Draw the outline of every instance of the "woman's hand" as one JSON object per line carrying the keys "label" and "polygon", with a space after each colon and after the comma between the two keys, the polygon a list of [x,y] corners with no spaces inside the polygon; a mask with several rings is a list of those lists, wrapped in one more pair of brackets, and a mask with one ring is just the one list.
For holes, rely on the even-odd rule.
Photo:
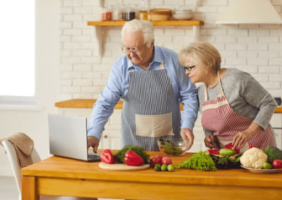
{"label": "woman's hand", "polygon": [[212,134],[209,135],[207,135],[204,140],[205,144],[205,146],[211,149],[219,149],[219,147],[217,145],[216,138],[217,137]]}
{"label": "woman's hand", "polygon": [[241,131],[236,134],[233,138],[233,142],[232,142],[234,146],[240,149],[244,147],[247,142],[259,131],[260,127],[260,126],[254,123],[253,122],[247,130],[245,130]]}
{"label": "woman's hand", "polygon": [[233,145],[239,149],[243,148],[248,141],[249,141],[250,137],[250,135],[247,130],[243,130],[245,131],[238,132],[233,138]]}

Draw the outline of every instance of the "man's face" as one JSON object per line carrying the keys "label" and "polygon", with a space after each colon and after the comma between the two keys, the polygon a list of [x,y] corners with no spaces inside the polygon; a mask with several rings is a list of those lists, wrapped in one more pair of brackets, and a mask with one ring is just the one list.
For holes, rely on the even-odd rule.
{"label": "man's face", "polygon": [[153,56],[153,44],[150,44],[150,47],[147,47],[147,44],[144,44],[144,40],[143,33],[141,32],[130,32],[126,31],[124,34],[123,41],[123,48],[128,59],[135,64],[141,66],[148,66]]}

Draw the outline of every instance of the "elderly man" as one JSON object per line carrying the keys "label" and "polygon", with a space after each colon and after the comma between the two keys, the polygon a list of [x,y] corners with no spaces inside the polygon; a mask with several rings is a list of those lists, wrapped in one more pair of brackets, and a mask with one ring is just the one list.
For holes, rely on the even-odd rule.
{"label": "elderly man", "polygon": [[[142,146],[145,150],[152,151],[158,150],[157,142],[159,138],[180,137],[189,141],[191,148],[194,138],[193,131],[194,123],[197,117],[198,105],[196,86],[190,82],[189,78],[185,75],[183,66],[179,65],[177,53],[165,48],[154,45],[154,28],[151,22],[144,20],[133,20],[126,23],[122,29],[122,39],[123,45],[122,49],[125,54],[114,63],[109,79],[98,100],[93,107],[93,112],[88,127],[88,147],[93,147],[94,152],[96,152],[105,125],[113,111],[114,107],[121,98],[123,101],[121,134],[122,138],[122,147],[128,144]],[[180,110],[180,101],[184,106],[181,117]]]}

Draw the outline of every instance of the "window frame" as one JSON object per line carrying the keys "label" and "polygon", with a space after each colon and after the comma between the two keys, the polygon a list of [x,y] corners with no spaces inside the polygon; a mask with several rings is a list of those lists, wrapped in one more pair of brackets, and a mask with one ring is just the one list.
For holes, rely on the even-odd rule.
{"label": "window frame", "polygon": [[35,107],[39,108],[41,107],[37,106],[37,71],[36,52],[36,15],[37,15],[36,11],[37,7],[37,3],[36,0],[33,0],[34,5],[33,6],[34,17],[33,21],[34,25],[33,27],[34,35],[33,41],[34,39],[34,61],[33,59],[34,67],[34,75],[32,78],[34,79],[34,83],[33,87],[34,91],[34,95],[30,96],[26,96],[16,95],[12,96],[6,95],[0,95],[0,109],[20,108],[35,108]]}

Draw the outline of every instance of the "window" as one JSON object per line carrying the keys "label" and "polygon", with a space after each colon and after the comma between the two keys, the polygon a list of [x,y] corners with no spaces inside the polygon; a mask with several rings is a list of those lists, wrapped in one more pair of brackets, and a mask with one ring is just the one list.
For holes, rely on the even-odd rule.
{"label": "window", "polygon": [[7,1],[1,1],[0,12],[1,31],[0,32],[0,53],[1,57],[0,62],[0,103],[6,103],[10,104],[17,103],[22,103],[26,104],[28,102],[34,101],[35,95],[35,0],[30,0],[26,1],[20,0],[9,0]]}

